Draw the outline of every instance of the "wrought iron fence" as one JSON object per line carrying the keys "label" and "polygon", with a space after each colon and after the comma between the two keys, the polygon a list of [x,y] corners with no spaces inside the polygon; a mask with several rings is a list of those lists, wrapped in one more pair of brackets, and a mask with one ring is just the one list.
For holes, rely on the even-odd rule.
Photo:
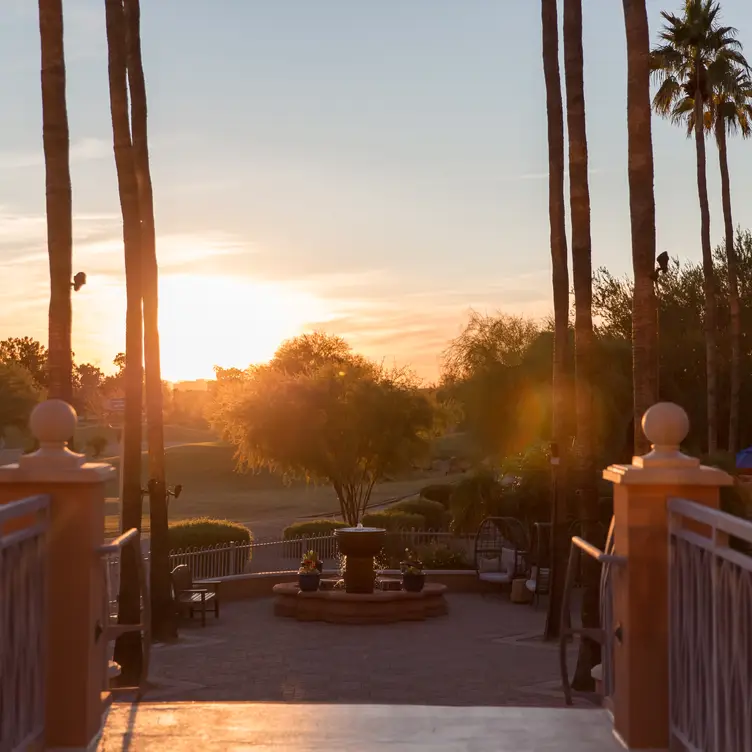
{"label": "wrought iron fence", "polygon": [[[567,663],[567,649],[569,641],[576,634],[582,639],[590,639],[601,644],[601,679],[605,704],[609,704],[614,692],[613,667],[614,618],[613,613],[613,567],[626,565],[626,557],[616,554],[614,546],[614,528],[615,522],[612,517],[604,550],[599,549],[578,536],[572,537],[563,599],[560,638],[560,670],[566,705],[573,705],[572,693]],[[571,626],[571,597],[574,584],[580,572],[580,560],[583,553],[601,564],[600,589],[600,628],[575,627]]]}
{"label": "wrought iron fence", "polygon": [[46,622],[46,537],[48,526],[49,496],[39,495],[0,506],[0,751],[5,752],[21,752],[40,742],[44,732]]}
{"label": "wrought iron fence", "polygon": [[752,749],[752,556],[731,545],[735,539],[748,547],[752,542],[752,522],[682,499],[670,499],[669,503],[670,575],[669,579],[670,657],[670,720],[672,740],[691,752],[735,752]]}
{"label": "wrought iron fence", "polygon": [[[250,572],[268,572],[287,571],[297,568],[297,564],[307,551],[314,550],[325,564],[331,567],[339,566],[339,550],[337,536],[333,534],[317,534],[291,539],[255,541],[249,544],[239,542],[170,551],[170,563],[171,569],[183,563],[190,568],[195,580],[228,576]],[[458,536],[445,531],[423,530],[404,530],[387,533],[385,552],[395,557],[403,554],[405,549],[414,549],[429,545],[446,546],[460,552],[471,562],[473,554],[474,536]]]}

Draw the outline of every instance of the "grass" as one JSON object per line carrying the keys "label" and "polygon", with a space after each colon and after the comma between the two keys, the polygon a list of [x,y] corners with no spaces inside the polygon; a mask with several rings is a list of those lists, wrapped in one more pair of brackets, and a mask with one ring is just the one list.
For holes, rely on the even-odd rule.
{"label": "grass", "polygon": [[[236,473],[232,447],[218,442],[202,442],[170,447],[166,450],[166,472],[169,485],[182,484],[183,489],[179,498],[170,502],[170,521],[205,516],[229,519],[247,524],[256,537],[279,535],[284,527],[297,520],[310,516],[325,516],[336,511],[339,505],[333,490],[328,486],[317,486],[300,482],[287,485],[278,477],[267,473],[252,474]],[[417,472],[406,478],[379,484],[374,488],[371,504],[415,494],[429,481],[451,481],[451,477],[436,477],[424,472]],[[106,527],[110,534],[118,535],[117,502],[114,498],[108,502]],[[107,496],[118,497],[119,481],[113,480],[107,490]],[[144,533],[148,528],[148,501],[145,500],[144,516],[145,524]],[[145,453],[143,457],[142,474],[145,483],[147,476]],[[111,457],[106,460],[118,468],[120,457]]]}

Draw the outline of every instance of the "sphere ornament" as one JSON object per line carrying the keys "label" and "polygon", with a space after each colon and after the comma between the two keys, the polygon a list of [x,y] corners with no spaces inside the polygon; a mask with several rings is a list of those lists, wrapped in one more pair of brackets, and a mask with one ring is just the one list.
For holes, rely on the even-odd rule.
{"label": "sphere ornament", "polygon": [[57,399],[51,399],[38,404],[32,411],[29,423],[30,430],[41,446],[57,446],[62,449],[67,442],[74,434],[77,424],[77,415],[75,409],[65,401]]}
{"label": "sphere ornament", "polygon": [[668,402],[660,402],[650,407],[645,413],[642,419],[642,429],[652,448],[648,454],[633,459],[633,464],[638,467],[660,467],[699,466],[699,460],[682,453],[680,449],[681,444],[686,438],[689,432],[690,426],[688,415],[682,407],[674,403]]}

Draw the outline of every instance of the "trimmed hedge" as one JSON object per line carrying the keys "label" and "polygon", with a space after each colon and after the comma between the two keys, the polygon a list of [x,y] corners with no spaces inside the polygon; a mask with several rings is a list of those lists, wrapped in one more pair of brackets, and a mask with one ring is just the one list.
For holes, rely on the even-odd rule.
{"label": "trimmed hedge", "polygon": [[346,522],[329,519],[318,519],[293,523],[284,529],[283,534],[283,539],[288,540],[303,537],[317,535],[327,535],[332,534],[334,530],[348,526]]}
{"label": "trimmed hedge", "polygon": [[422,515],[398,510],[394,511],[388,509],[380,511],[369,513],[363,516],[362,523],[365,527],[380,527],[390,531],[417,529],[424,529],[426,523],[425,519]]}
{"label": "trimmed hedge", "polygon": [[432,484],[421,489],[420,494],[421,497],[427,500],[441,503],[445,508],[449,508],[451,496],[454,489],[454,484]]}
{"label": "trimmed hedge", "polygon": [[391,512],[392,510],[421,515],[425,520],[425,528],[433,530],[446,530],[451,520],[451,516],[442,503],[424,498],[414,498],[412,499],[405,499],[390,506],[386,511]]}
{"label": "trimmed hedge", "polygon": [[250,543],[253,538],[251,531],[242,524],[228,520],[203,517],[183,520],[170,523],[168,531],[168,545],[171,550],[184,549],[194,547],[205,547],[235,542],[244,543]]}

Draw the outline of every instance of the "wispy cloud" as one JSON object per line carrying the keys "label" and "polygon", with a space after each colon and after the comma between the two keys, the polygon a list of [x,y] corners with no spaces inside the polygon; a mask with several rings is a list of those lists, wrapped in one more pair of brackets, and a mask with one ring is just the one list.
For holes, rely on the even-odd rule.
{"label": "wispy cloud", "polygon": [[[72,163],[81,163],[105,158],[112,154],[112,145],[102,139],[94,138],[82,138],[72,143],[70,149],[70,159]],[[0,169],[7,170],[27,169],[44,165],[44,154],[42,148],[31,151],[0,151]]]}

